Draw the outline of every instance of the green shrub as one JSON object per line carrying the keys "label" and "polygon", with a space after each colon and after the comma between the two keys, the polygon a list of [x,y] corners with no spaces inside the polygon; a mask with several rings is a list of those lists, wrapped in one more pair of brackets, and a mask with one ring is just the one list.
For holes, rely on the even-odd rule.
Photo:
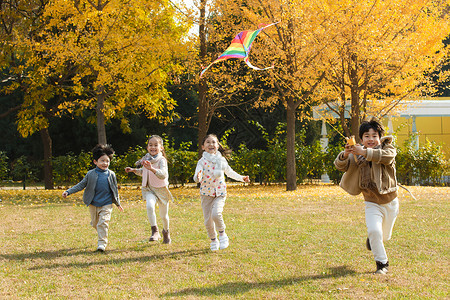
{"label": "green shrub", "polygon": [[76,155],[71,152],[64,156],[54,157],[52,162],[53,164],[53,177],[55,185],[72,185],[77,183],[82,180],[88,171],[94,167],[92,160],[92,154],[82,151],[79,155]]}
{"label": "green shrub", "polygon": [[334,164],[334,162],[338,154],[344,149],[343,145],[336,144],[332,143],[330,143],[327,147],[326,151],[323,158],[324,168],[326,172],[329,177],[331,182],[338,184],[343,174],[341,171],[337,170]]}
{"label": "green shrub", "polygon": [[198,159],[197,152],[188,150],[192,147],[192,142],[185,142],[180,144],[179,148],[175,150],[169,142],[165,148],[167,156],[168,162],[169,179],[172,184],[176,185],[180,184],[183,185],[191,181],[193,181],[193,177],[197,163]]}
{"label": "green shrub", "polygon": [[251,182],[257,182],[261,183],[268,182],[269,178],[269,174],[267,166],[270,163],[267,161],[269,156],[267,151],[256,149],[249,150],[245,144],[241,144],[236,152],[232,154],[232,156],[229,161],[230,166],[238,173],[245,176],[247,174],[250,178]]}
{"label": "green shrub", "polygon": [[130,167],[134,168],[136,167],[135,162],[141,158],[146,154],[147,150],[141,146],[137,146],[133,148],[129,148],[127,152],[122,155],[115,155],[111,163],[110,168],[112,170],[116,173],[116,176],[119,183],[131,182],[136,181],[141,181],[137,177],[141,178],[133,173],[126,173],[125,170],[126,167]]}
{"label": "green shrub", "polygon": [[398,153],[396,158],[397,166],[397,177],[400,183],[411,185],[415,184],[424,185],[444,185],[443,178],[447,171],[450,165],[448,160],[446,159],[441,146],[434,142],[427,140],[425,144],[421,146],[416,150],[413,142],[415,137],[416,136],[411,136],[404,144],[403,148],[398,149]]}
{"label": "green shrub", "polygon": [[40,170],[43,168],[37,164],[40,162],[34,162],[30,161],[28,157],[24,156],[21,156],[13,162],[12,167],[11,173],[12,173],[13,180],[22,181],[25,189],[25,182],[34,182],[38,181]]}
{"label": "green shrub", "polygon": [[[275,133],[270,137],[262,126],[255,122],[250,122],[260,131],[266,143],[266,149],[248,149],[245,144],[240,145],[238,149],[232,153],[228,160],[231,167],[240,174],[250,176],[251,181],[263,184],[286,182],[286,123],[279,123]],[[408,185],[416,184],[429,185],[443,185],[443,175],[449,175],[450,160],[446,160],[441,146],[429,141],[416,150],[413,145],[413,136],[402,147],[397,149],[398,153],[396,159],[397,176],[400,183]],[[296,147],[295,151],[297,179],[298,184],[320,178],[325,171],[333,183],[339,183],[343,173],[335,169],[334,161],[339,152],[343,150],[343,144],[330,142],[325,152],[321,149],[320,141],[315,141],[311,146],[305,142],[305,131],[303,130],[296,134]],[[169,180],[171,184],[182,185],[193,181],[193,176],[198,159],[196,151],[189,150],[194,147],[191,142],[186,142],[177,147],[167,136],[163,136],[165,150],[167,155],[169,171]],[[74,184],[80,181],[93,166],[90,153],[83,152],[78,155],[71,153],[53,159],[53,174],[55,184],[60,185]],[[126,166],[135,167],[135,162],[148,152],[144,147],[136,146],[122,155],[115,155],[110,167],[115,172],[119,183],[141,181],[138,176],[124,171]],[[40,174],[38,170],[42,169],[30,163],[23,157],[14,162],[11,174],[17,179],[23,179],[25,175],[28,180],[37,179]],[[6,178],[8,170],[6,161],[8,159],[4,153],[0,152],[0,179]],[[226,131],[221,139],[221,143],[226,146],[228,138],[233,129]],[[334,140],[330,136],[330,141]]]}
{"label": "green shrub", "polygon": [[309,180],[311,183],[313,179],[320,179],[322,174],[325,172],[324,163],[324,155],[319,140],[310,145],[302,144],[298,144],[296,153],[297,161],[296,165],[297,169],[297,180],[300,184],[306,180]]}
{"label": "green shrub", "polygon": [[5,152],[1,151],[0,152],[0,180],[4,180],[8,178],[8,171],[9,173],[8,164],[8,157]]}

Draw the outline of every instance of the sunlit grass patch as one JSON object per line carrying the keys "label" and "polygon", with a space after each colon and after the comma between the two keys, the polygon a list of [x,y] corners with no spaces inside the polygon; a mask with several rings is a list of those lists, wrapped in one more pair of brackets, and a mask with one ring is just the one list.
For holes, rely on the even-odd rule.
{"label": "sunlit grass patch", "polygon": [[400,214],[394,228],[393,239],[385,244],[391,262],[390,275],[381,277],[370,274],[376,269],[371,253],[365,249],[366,232],[362,196],[351,197],[338,187],[330,185],[301,186],[295,191],[287,192],[284,185],[252,186],[238,184],[229,186],[224,215],[231,246],[225,250],[211,253],[204,226],[198,191],[196,187],[171,188],[176,202],[170,204],[171,232],[173,243],[169,245],[148,242],[150,230],[140,190],[135,187],[121,188],[120,193],[125,213],[113,209],[107,253],[103,254],[96,253],[96,232],[89,224],[89,212],[82,202],[82,191],[65,199],[61,197],[62,190],[0,190],[0,298],[106,298],[135,298],[144,299],[165,298],[282,299],[313,298],[444,298],[448,297],[449,226],[448,215],[450,195],[450,188],[410,187],[418,200],[412,199],[405,191],[400,190]]}

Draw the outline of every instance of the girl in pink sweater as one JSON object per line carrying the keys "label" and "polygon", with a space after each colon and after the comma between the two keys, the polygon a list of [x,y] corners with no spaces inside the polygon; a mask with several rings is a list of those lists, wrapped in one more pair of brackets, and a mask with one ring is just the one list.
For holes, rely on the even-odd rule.
{"label": "girl in pink sweater", "polygon": [[136,166],[143,166],[140,168],[125,167],[125,171],[134,173],[137,175],[142,176],[142,192],[143,198],[146,202],[147,214],[151,226],[152,234],[149,240],[152,241],[158,241],[161,237],[157,226],[155,210],[156,203],[158,203],[161,218],[163,225],[163,243],[170,244],[171,240],[169,232],[169,217],[168,213],[169,207],[169,201],[173,199],[168,187],[169,183],[168,178],[168,166],[163,144],[163,141],[161,137],[157,135],[151,135],[148,141],[147,148],[148,153],[146,155],[136,162]]}

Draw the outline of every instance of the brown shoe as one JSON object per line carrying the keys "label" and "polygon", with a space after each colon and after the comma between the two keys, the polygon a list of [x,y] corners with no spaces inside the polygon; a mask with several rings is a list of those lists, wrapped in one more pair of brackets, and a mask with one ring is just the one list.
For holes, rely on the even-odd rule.
{"label": "brown shoe", "polygon": [[161,237],[159,233],[158,228],[157,226],[153,226],[151,227],[152,233],[152,234],[149,240],[150,241],[158,241]]}
{"label": "brown shoe", "polygon": [[171,242],[171,240],[169,230],[167,230],[167,231],[163,229],[162,233],[163,235],[163,243],[166,244],[170,244]]}

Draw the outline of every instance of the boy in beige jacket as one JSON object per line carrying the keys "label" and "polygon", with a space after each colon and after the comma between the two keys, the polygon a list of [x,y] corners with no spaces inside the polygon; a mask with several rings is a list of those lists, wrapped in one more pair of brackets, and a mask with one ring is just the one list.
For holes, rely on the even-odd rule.
{"label": "boy in beige jacket", "polygon": [[358,144],[351,146],[347,144],[344,151],[339,154],[334,162],[337,169],[345,172],[341,179],[340,186],[350,194],[353,195],[363,194],[365,202],[365,216],[368,233],[368,237],[366,243],[367,248],[373,252],[377,267],[375,274],[387,274],[389,264],[384,245],[384,241],[390,240],[395,221],[399,211],[399,202],[397,196],[397,185],[395,163],[396,150],[392,144],[392,136],[387,136],[383,137],[384,130],[381,124],[377,120],[373,119],[370,121],[365,121],[360,125],[359,132],[359,136],[362,142],[362,146]]}

